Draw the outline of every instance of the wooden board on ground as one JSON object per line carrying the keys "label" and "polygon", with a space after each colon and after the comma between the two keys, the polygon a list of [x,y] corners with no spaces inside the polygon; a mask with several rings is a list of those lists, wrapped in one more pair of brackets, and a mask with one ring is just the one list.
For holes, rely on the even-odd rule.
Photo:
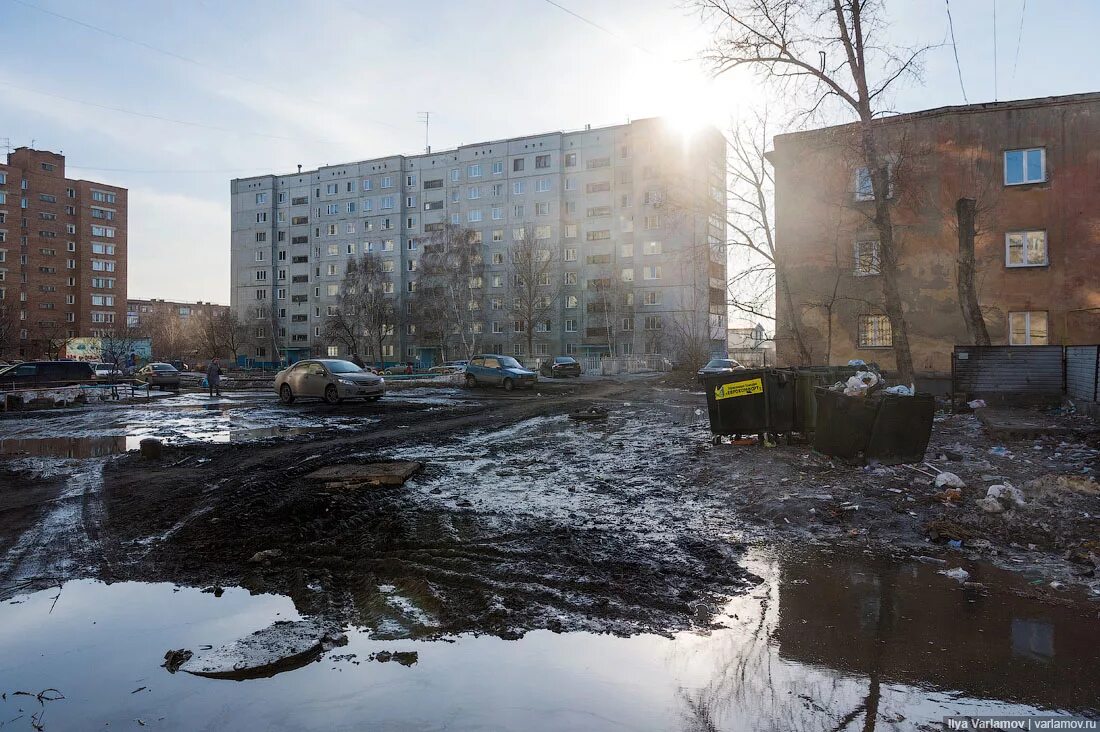
{"label": "wooden board on ground", "polygon": [[307,475],[306,479],[322,482],[328,487],[333,488],[337,487],[392,486],[402,485],[413,475],[422,469],[422,463],[411,461],[333,465],[319,469]]}

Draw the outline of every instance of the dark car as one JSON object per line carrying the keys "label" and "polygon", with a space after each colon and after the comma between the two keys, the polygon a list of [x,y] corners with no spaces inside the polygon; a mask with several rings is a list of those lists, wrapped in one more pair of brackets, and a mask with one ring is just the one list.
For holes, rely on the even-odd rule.
{"label": "dark car", "polygon": [[46,388],[76,385],[94,381],[95,373],[91,363],[77,361],[29,361],[8,367],[0,372],[0,389],[33,388]]}
{"label": "dark car", "polygon": [[466,369],[465,383],[467,387],[472,388],[483,385],[492,386],[500,386],[509,391],[518,387],[533,388],[537,381],[537,374],[524,368],[516,359],[509,356],[492,354],[474,356],[469,362]]}
{"label": "dark car", "polygon": [[724,359],[716,358],[711,360],[697,371],[697,377],[701,383],[706,375],[730,373],[744,368],[738,361],[731,359]]}
{"label": "dark car", "polygon": [[163,390],[169,389],[178,391],[180,384],[180,372],[172,364],[156,362],[147,365],[137,371],[134,377],[139,382],[148,384],[150,388],[157,387]]}
{"label": "dark car", "polygon": [[571,356],[558,356],[550,360],[543,362],[540,366],[540,373],[544,376],[556,378],[557,377],[579,377],[581,374],[581,367],[578,361]]}

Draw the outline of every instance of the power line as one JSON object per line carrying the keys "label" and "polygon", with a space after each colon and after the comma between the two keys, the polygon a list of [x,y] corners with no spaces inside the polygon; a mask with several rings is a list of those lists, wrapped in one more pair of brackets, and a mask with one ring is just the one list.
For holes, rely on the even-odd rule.
{"label": "power line", "polygon": [[[119,40],[174,59],[254,86],[261,87],[285,97],[289,98],[285,90],[258,80],[248,78],[208,63],[162,48],[141,40],[135,39],[95,25],[39,6],[25,0],[11,0],[20,5]],[[378,120],[363,120],[375,125],[398,129],[403,128]],[[320,105],[320,100],[312,99],[304,95],[299,95],[294,101],[304,99]]]}
{"label": "power line", "polygon": [[1015,79],[1019,56],[1022,39],[1022,35],[1026,13],[1026,8],[1027,0],[1023,0],[1019,26],[1017,44],[1013,69],[1013,81]]}
{"label": "power line", "polygon": [[575,12],[553,0],[544,0],[544,1],[570,15],[588,25],[616,39],[621,43],[628,45],[642,52],[660,59],[660,56],[649,49],[639,45],[623,37],[611,29]]}
{"label": "power line", "polygon": [[310,140],[255,132],[184,120],[153,114],[77,99],[39,90],[19,86],[6,81],[0,81],[0,85],[26,92],[83,105],[129,115],[181,125],[240,135],[258,137],[268,139],[304,143],[334,145],[343,143],[323,140]]}
{"label": "power line", "polygon": [[954,52],[954,56],[957,69],[960,86],[965,103],[969,103],[965,88],[963,81],[963,77],[960,64],[950,8],[949,0],[945,0],[952,44]]}

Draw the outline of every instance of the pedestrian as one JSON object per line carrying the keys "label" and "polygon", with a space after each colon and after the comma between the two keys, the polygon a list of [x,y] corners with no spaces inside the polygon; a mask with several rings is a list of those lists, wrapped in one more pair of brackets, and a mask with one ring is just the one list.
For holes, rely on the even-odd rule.
{"label": "pedestrian", "polygon": [[210,397],[221,396],[220,387],[220,379],[222,372],[217,358],[213,358],[209,363],[206,371]]}
{"label": "pedestrian", "polygon": [[365,363],[357,353],[354,353],[351,358],[351,362],[353,363],[361,369],[365,368]]}

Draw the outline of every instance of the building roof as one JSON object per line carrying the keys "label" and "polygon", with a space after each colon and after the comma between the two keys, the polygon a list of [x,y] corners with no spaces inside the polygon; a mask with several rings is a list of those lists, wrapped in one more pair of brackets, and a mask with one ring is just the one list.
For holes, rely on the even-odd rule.
{"label": "building roof", "polygon": [[[921,119],[953,115],[974,114],[1040,107],[1095,103],[1100,102],[1100,91],[1083,93],[1016,100],[985,102],[965,105],[945,106],[877,118],[876,123],[885,125],[890,124],[898,124]],[[803,136],[811,136],[829,131],[841,130],[856,126],[856,121],[842,124],[781,134],[774,137],[775,145],[785,139],[797,138]]]}

